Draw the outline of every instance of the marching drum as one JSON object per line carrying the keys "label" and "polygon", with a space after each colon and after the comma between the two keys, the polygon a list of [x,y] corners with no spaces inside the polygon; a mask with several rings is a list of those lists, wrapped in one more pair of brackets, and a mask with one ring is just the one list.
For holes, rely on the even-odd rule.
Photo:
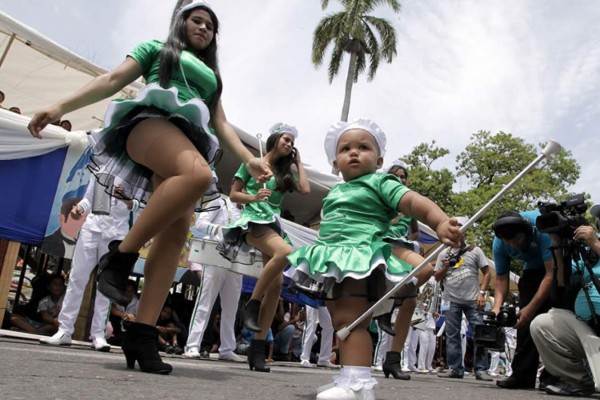
{"label": "marching drum", "polygon": [[239,258],[232,262],[222,256],[217,249],[218,241],[204,238],[192,238],[188,261],[205,265],[209,265],[226,269],[232,272],[252,277],[258,278],[262,270],[263,266],[262,258],[260,254],[252,253],[245,255],[239,254]]}

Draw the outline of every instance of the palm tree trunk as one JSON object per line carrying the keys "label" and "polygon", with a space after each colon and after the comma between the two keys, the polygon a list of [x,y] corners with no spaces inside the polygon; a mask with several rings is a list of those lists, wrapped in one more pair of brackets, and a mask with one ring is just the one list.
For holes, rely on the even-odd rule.
{"label": "palm tree trunk", "polygon": [[342,112],[341,119],[343,121],[348,121],[348,119],[350,104],[355,70],[357,57],[356,53],[352,52],[350,54],[350,58],[345,88],[345,94]]}

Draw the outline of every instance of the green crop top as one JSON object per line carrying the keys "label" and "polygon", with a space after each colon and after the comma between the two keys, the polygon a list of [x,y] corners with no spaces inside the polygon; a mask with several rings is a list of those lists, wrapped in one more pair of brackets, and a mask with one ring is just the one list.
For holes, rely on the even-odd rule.
{"label": "green crop top", "polygon": [[[171,78],[170,85],[178,89],[178,98],[183,101],[188,101],[193,98],[197,98],[202,99],[207,105],[217,89],[217,79],[214,71],[210,68],[192,52],[183,49],[180,60],[182,68],[174,67]],[[150,40],[142,43],[135,47],[128,55],[136,61],[142,68],[144,77],[147,84],[154,83],[159,84],[159,53],[163,46],[163,42],[156,40]],[[185,76],[185,80],[182,74],[181,69],[183,69]],[[185,82],[186,79],[189,86],[189,90]]]}

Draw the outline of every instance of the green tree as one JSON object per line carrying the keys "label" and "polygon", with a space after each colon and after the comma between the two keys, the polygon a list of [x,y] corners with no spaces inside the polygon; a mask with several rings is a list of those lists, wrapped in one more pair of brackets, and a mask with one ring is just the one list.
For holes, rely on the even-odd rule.
{"label": "green tree", "polygon": [[440,207],[449,214],[453,214],[455,209],[455,196],[453,192],[453,186],[455,178],[452,172],[446,168],[436,170],[432,168],[432,164],[438,160],[449,154],[449,150],[444,148],[438,147],[434,139],[432,142],[419,144],[407,155],[401,158],[406,163],[410,170],[408,187],[436,202]]}
{"label": "green tree", "polygon": [[[494,135],[487,131],[480,131],[472,135],[470,144],[456,157],[457,165],[457,176],[464,176],[469,182],[471,189],[456,195],[459,199],[456,203],[456,214],[472,216],[520,172],[537,157],[544,144],[536,146],[527,143],[522,139],[501,131]],[[523,211],[537,208],[537,202],[541,200],[559,201],[564,199],[568,187],[576,182],[580,174],[580,167],[569,151],[561,150],[557,155],[541,162],[498,201],[490,209],[468,234],[469,238],[477,242],[490,257],[493,237],[491,227],[498,215],[505,210],[514,210]]]}
{"label": "green tree", "polygon": [[[434,169],[434,163],[449,154],[449,150],[437,146],[435,141],[419,144],[408,154],[400,158],[409,166],[409,187],[433,200],[449,215],[471,217],[479,210],[540,154],[545,144],[532,145],[527,143],[522,139],[501,131],[495,134],[485,131],[479,131],[471,136],[470,142],[456,158],[457,167],[451,170],[446,168],[438,170]],[[501,212],[508,210],[524,211],[537,208],[538,201],[546,201],[559,202],[565,199],[569,187],[575,184],[580,174],[580,167],[570,152],[563,149],[551,158],[542,161],[499,200],[488,211],[467,233],[467,241],[478,244],[488,256],[492,258],[492,247],[493,235],[490,227]],[[453,185],[459,176],[467,180],[467,190],[454,192]],[[516,264],[514,269],[517,273],[520,266]]]}
{"label": "green tree", "polygon": [[[390,63],[396,54],[396,32],[394,28],[387,20],[369,15],[377,5],[387,4],[396,12],[400,12],[400,3],[396,0],[339,0],[343,7],[342,11],[328,15],[320,21],[314,32],[312,51],[312,62],[317,67],[321,66],[324,60],[326,50],[331,44],[333,48],[328,68],[329,82],[338,74],[345,51],[350,54],[344,101],[341,119],[347,121],[348,117],[353,83],[357,81],[359,75],[365,71],[368,55],[368,80],[371,81],[374,77],[381,59]],[[321,0],[322,10],[328,7],[329,0]]]}

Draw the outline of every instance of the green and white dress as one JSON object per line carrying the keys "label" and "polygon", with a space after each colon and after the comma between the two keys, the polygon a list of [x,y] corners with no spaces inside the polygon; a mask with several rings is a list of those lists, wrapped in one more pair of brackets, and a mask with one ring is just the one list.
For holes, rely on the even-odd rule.
{"label": "green and white dress", "polygon": [[409,216],[404,215],[395,222],[391,221],[389,230],[384,234],[384,240],[394,244],[414,251],[418,253],[418,243],[408,239],[408,232],[414,218]]}
{"label": "green and white dress", "polygon": [[[134,98],[113,100],[109,105],[105,115],[103,128],[92,132],[92,140],[95,144],[90,171],[96,175],[99,183],[108,186],[107,176],[118,176],[122,182],[126,195],[145,203],[152,191],[151,178],[152,171],[130,159],[126,150],[127,137],[136,124],[147,118],[166,118],[181,129],[207,161],[212,164],[216,157],[219,147],[218,140],[208,127],[210,113],[207,106],[216,92],[218,87],[217,78],[213,70],[191,52],[183,50],[180,57],[180,65],[173,68],[172,76],[167,89],[159,86],[159,54],[163,46],[162,41],[152,40],[139,44],[128,55],[140,65],[147,85]],[[212,191],[216,192],[216,186]]]}
{"label": "green and white dress", "polygon": [[[267,225],[289,242],[284,232],[280,221],[281,205],[284,197],[284,193],[276,189],[276,180],[273,175],[266,183],[266,188],[271,190],[271,195],[267,202],[254,202],[246,204],[240,218],[223,228],[223,239],[218,246],[218,249],[223,256],[228,259],[244,263],[243,259],[248,255],[253,248],[245,242],[245,235],[252,229],[252,225]],[[241,164],[233,179],[238,179],[245,183],[245,193],[249,195],[256,195],[261,188],[263,188],[263,183],[259,183],[250,174],[244,164]]]}
{"label": "green and white dress", "polygon": [[292,277],[299,287],[314,291],[316,282],[322,293],[322,297],[331,297],[330,290],[334,283],[338,283],[347,278],[360,279],[368,277],[375,269],[382,269],[388,281],[397,282],[413,269],[410,265],[392,255],[392,245],[383,238],[390,228],[390,220],[397,215],[397,206],[400,200],[409,190],[394,175],[372,173],[335,186],[323,201],[323,215],[317,240],[314,244],[298,249],[287,257],[292,267],[285,275]]}

